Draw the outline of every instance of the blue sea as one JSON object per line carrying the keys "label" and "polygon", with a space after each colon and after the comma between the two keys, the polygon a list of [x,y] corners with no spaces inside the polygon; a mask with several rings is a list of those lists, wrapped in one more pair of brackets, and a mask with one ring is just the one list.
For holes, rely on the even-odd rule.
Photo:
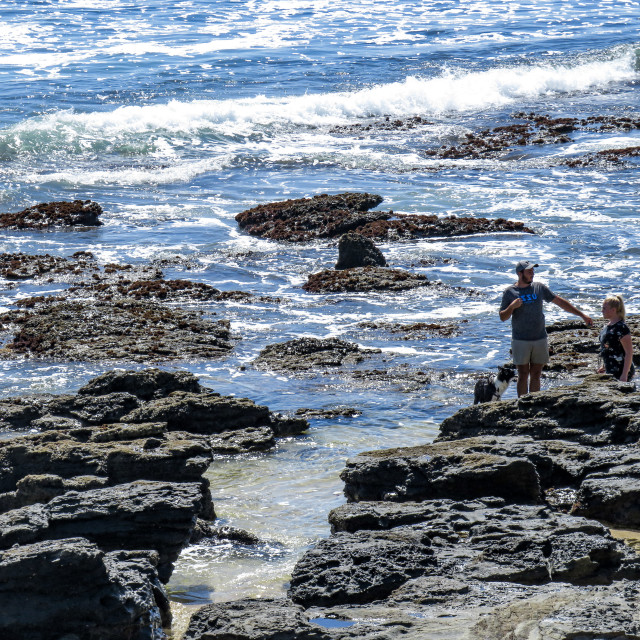
{"label": "blue sea", "polygon": [[[216,459],[209,472],[215,506],[222,523],[252,531],[265,542],[257,547],[196,545],[183,552],[168,588],[177,606],[283,593],[296,558],[328,532],[327,512],[344,501],[339,474],[347,458],[363,450],[423,443],[434,438],[441,420],[472,401],[473,377],[509,360],[509,326],[498,320],[497,307],[502,289],[514,280],[513,264],[524,257],[540,264],[536,277],[597,319],[605,292],[621,292],[631,313],[639,311],[640,202],[637,161],[570,168],[564,161],[606,149],[640,147],[640,130],[577,130],[566,143],[522,146],[496,159],[436,159],[425,151],[464,141],[466,134],[513,123],[517,111],[558,117],[639,116],[640,2],[613,0],[376,2],[365,0],[2,0],[0,5],[0,212],[15,212],[42,201],[91,199],[103,206],[103,226],[86,231],[2,232],[1,251],[64,256],[88,249],[102,262],[144,264],[157,259],[183,257],[193,268],[165,267],[165,277],[198,280],[224,290],[239,290],[282,298],[282,303],[216,303],[215,310],[241,338],[228,359],[164,364],[189,369],[219,393],[248,397],[276,411],[343,406],[360,409],[358,418],[313,419],[307,434],[281,441],[273,452]],[[407,213],[504,218],[525,222],[536,234],[499,234],[379,244],[390,265],[483,293],[475,297],[422,290],[401,294],[306,294],[301,287],[309,274],[335,265],[335,243],[286,244],[251,237],[239,230],[234,215],[261,203],[346,191],[371,192],[385,198],[379,209]],[[406,366],[432,374],[432,384],[410,392],[392,384],[362,385],[339,373],[299,376],[254,370],[250,363],[266,345],[302,336],[337,337],[381,350],[386,367]],[[31,392],[73,392],[93,376],[113,367],[132,368],[131,363],[99,364],[15,360],[0,362],[0,396]],[[460,335],[404,340],[402,334],[362,327],[362,323],[460,323]],[[0,310],[12,309],[19,298],[63,290],[64,283],[0,283]],[[348,128],[416,116],[430,123],[412,129]],[[546,316],[549,322],[568,317],[553,305]]]}

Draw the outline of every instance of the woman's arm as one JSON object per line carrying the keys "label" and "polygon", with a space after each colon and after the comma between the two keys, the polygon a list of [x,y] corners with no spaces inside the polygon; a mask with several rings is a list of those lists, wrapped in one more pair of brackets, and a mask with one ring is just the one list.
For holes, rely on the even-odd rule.
{"label": "woman's arm", "polygon": [[621,337],[620,342],[624,350],[625,354],[622,373],[620,379],[620,381],[626,382],[628,380],[628,376],[630,369],[632,361],[633,353],[633,347],[630,333],[626,335]]}

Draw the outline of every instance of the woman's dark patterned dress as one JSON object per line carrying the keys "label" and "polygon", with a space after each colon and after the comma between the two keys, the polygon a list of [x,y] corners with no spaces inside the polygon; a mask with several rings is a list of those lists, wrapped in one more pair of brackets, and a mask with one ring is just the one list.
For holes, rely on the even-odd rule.
{"label": "woman's dark patterned dress", "polygon": [[[614,324],[605,326],[600,333],[601,354],[606,373],[613,375],[617,380],[621,377],[623,370],[625,352],[620,340],[624,336],[630,334],[630,329],[622,319]],[[631,380],[634,374],[634,366],[632,362],[627,380]]]}

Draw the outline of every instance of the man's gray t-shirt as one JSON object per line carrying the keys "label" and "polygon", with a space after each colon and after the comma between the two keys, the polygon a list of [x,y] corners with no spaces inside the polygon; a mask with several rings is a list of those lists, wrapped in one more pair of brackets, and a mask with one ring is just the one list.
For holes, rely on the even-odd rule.
{"label": "man's gray t-shirt", "polygon": [[516,340],[539,340],[547,337],[543,307],[543,301],[548,302],[552,301],[556,296],[545,284],[535,282],[523,288],[513,285],[504,290],[500,309],[501,311],[507,308],[512,301],[519,297],[524,303],[512,313],[512,338]]}

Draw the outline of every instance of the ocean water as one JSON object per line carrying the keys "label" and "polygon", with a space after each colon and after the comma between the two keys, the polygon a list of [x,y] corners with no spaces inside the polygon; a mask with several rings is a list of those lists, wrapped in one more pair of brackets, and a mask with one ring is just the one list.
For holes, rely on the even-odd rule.
{"label": "ocean water", "polygon": [[[436,160],[424,151],[464,140],[465,134],[512,123],[514,112],[533,112],[557,117],[636,116],[640,113],[638,85],[640,64],[639,1],[502,1],[374,2],[370,0],[173,0],[3,0],[0,6],[0,213],[51,200],[92,199],[102,205],[104,226],[88,231],[2,232],[1,251],[66,256],[88,249],[101,261],[140,264],[177,255],[192,261],[193,269],[166,268],[165,278],[191,278],[220,288],[281,297],[282,303],[216,305],[241,339],[228,359],[167,364],[192,371],[217,392],[249,397],[277,411],[346,406],[362,410],[360,417],[313,421],[307,434],[281,441],[273,452],[216,459],[209,472],[216,509],[223,523],[252,531],[265,542],[254,549],[232,544],[194,546],[183,552],[169,586],[173,600],[184,605],[282,593],[297,557],[328,531],[327,512],[344,501],[339,474],[347,457],[368,449],[418,444],[433,439],[441,420],[472,401],[473,377],[508,360],[509,326],[498,321],[497,306],[502,289],[514,280],[513,264],[524,257],[539,262],[538,278],[597,318],[605,292],[622,292],[632,313],[640,307],[636,278],[640,243],[637,162],[569,168],[563,161],[603,149],[640,147],[640,131],[575,131],[569,143],[520,147],[498,159]],[[481,297],[432,293],[308,295],[300,288],[309,274],[335,264],[336,244],[289,245],[250,237],[239,230],[233,216],[259,203],[345,191],[369,191],[385,198],[379,208],[400,213],[500,217],[525,222],[536,234],[500,234],[380,244],[390,266],[411,270],[448,284],[481,290]],[[408,393],[391,384],[363,385],[337,373],[296,377],[252,369],[250,363],[265,345],[301,336],[338,337],[382,350],[386,367],[404,366],[432,373],[432,384]],[[71,392],[114,364],[15,361],[0,362],[0,397],[30,391]],[[403,340],[401,335],[362,327],[363,322],[411,323],[460,322],[459,336]],[[64,284],[0,282],[0,309],[10,309],[20,297],[64,289]],[[431,124],[407,130],[348,130],[347,126],[420,116]],[[556,307],[547,309],[549,322],[567,317]]]}

